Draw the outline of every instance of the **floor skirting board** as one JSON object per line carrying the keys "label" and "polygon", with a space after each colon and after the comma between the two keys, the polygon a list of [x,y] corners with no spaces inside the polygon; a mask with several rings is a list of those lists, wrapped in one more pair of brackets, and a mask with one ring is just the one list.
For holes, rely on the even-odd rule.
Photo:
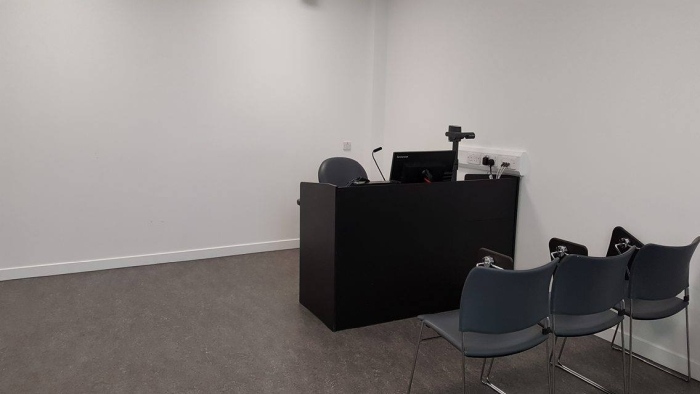
{"label": "floor skirting board", "polygon": [[0,269],[0,281],[35,277],[57,275],[100,270],[185,261],[245,254],[299,248],[299,239],[282,240],[199,249],[151,254],[90,260],[5,268]]}
{"label": "floor skirting board", "polygon": [[[687,364],[685,352],[679,354],[667,349],[635,336],[633,340],[633,349],[634,353],[672,369],[684,375],[687,373]],[[700,363],[695,359],[691,348],[691,375],[695,381],[700,375]],[[597,334],[597,336],[609,342],[614,337],[615,327]],[[620,345],[620,337],[619,332],[616,338],[616,344]],[[693,346],[694,340],[691,327],[691,346]],[[635,363],[642,363],[639,360],[635,360]],[[685,338],[683,335],[683,341],[685,344]],[[626,337],[626,344],[628,342]]]}

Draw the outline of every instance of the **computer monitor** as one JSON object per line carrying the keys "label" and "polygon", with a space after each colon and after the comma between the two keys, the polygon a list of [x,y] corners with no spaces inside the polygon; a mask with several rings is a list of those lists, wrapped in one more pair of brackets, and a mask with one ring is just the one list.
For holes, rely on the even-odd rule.
{"label": "computer monitor", "polygon": [[405,183],[426,183],[451,181],[456,152],[451,150],[445,151],[427,151],[405,152],[394,152],[392,162],[390,176],[390,180]]}

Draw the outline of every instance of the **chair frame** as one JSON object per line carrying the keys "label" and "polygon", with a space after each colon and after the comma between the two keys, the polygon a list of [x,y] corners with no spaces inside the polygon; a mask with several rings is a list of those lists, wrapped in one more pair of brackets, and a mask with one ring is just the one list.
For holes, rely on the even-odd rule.
{"label": "chair frame", "polygon": [[[553,394],[554,384],[554,375],[550,361],[553,353],[550,349],[550,341],[552,341],[552,335],[550,327],[550,318],[546,317],[542,328],[547,331],[548,338],[545,342],[545,350],[547,369],[547,373],[549,392]],[[500,394],[507,394],[500,388],[492,383],[490,379],[494,361],[496,357],[483,358],[483,361],[480,376],[480,382],[494,391]],[[414,361],[408,385],[407,393],[410,394],[418,358],[420,346],[421,342],[442,338],[442,336],[438,335],[433,337],[423,338],[423,330],[426,326],[425,322],[421,322],[418,340],[414,357]],[[467,356],[464,355],[466,350],[464,343],[464,337],[466,333],[462,331],[462,337],[461,350],[461,355],[463,390],[464,394],[467,394],[466,377],[466,362]],[[491,361],[486,372],[486,364],[490,358]],[[555,346],[554,342],[551,346]],[[429,325],[427,327],[432,329]]]}
{"label": "chair frame", "polygon": [[[633,353],[632,348],[633,337],[632,336],[634,319],[630,316],[629,341],[629,348],[625,352],[624,345],[624,326],[617,325],[611,343],[611,348],[618,351],[623,351],[630,359],[628,369],[629,384],[631,388],[631,358],[634,358],[657,369],[682,380],[686,382],[690,382],[692,378],[691,373],[690,345],[689,326],[689,314],[688,309],[689,305],[686,305],[685,310],[686,343],[687,369],[687,375],[682,374],[665,366],[660,364],[640,355]],[[622,347],[614,343],[619,329],[620,330]],[[634,302],[630,299],[630,315],[633,315]],[[687,287],[684,292],[684,297],[689,300],[689,290]]]}
{"label": "chair frame", "polygon": [[[552,348],[552,353],[550,358],[550,362],[553,366],[552,373],[552,393],[555,393],[555,370],[558,368],[567,373],[579,379],[597,389],[607,394],[613,394],[612,392],[601,385],[572,369],[562,364],[561,359],[566,343],[568,337],[564,337],[558,356],[554,360],[554,354],[556,350],[557,336],[553,331],[554,340],[554,344]],[[559,239],[555,240],[562,241],[563,245],[558,247],[550,254],[552,258],[562,258],[568,254],[567,244],[583,247],[587,253],[587,248],[582,245]],[[627,370],[631,376],[631,367],[625,364],[631,364],[631,359],[629,363],[625,363],[625,352],[623,351],[622,355],[623,375],[623,393],[631,392],[627,389],[631,386],[631,377],[629,379],[629,385]],[[555,318],[552,314],[552,332],[556,326]],[[624,331],[621,333],[622,343],[622,349],[624,350]],[[623,311],[625,308],[625,301],[623,298],[620,303]],[[624,330],[624,315],[622,320],[616,327],[622,326]],[[583,256],[588,256],[586,252]],[[630,328],[630,336],[631,334],[631,326]]]}
{"label": "chair frame", "polygon": [[[562,345],[555,361],[554,358],[554,354],[556,350],[556,346],[557,338],[556,334],[552,333],[554,337],[554,345],[552,349],[552,354],[550,360],[553,366],[552,377],[553,383],[555,378],[555,370],[558,368],[567,373],[579,379],[597,389],[608,394],[613,394],[612,392],[603,386],[572,369],[561,363],[561,359],[568,337],[563,337]],[[625,352],[622,353],[623,377],[623,392],[628,393],[629,384],[627,383],[629,366],[625,361]],[[622,331],[621,333],[622,345],[622,349],[624,349],[624,331]],[[621,306],[624,311],[625,305],[624,300],[621,301]],[[624,330],[624,315],[623,319],[618,326],[621,325]],[[555,327],[555,319],[553,315],[552,319],[553,321],[553,327]]]}
{"label": "chair frame", "polygon": [[[550,360],[553,351],[554,341],[552,344],[552,349],[550,352],[550,341],[553,341],[550,316],[546,316],[539,324],[542,328],[547,337],[545,341],[545,352],[547,369],[548,387],[548,392],[553,393],[554,384],[552,368]],[[479,250],[479,256],[484,255],[475,267],[485,267],[493,269],[503,270],[505,269],[494,264],[495,259],[491,254],[495,256],[502,262],[506,262],[512,264],[512,258],[487,249],[483,248]],[[491,374],[495,357],[484,357],[483,361],[480,376],[481,383],[500,394],[506,394],[504,391],[491,382]],[[422,342],[435,339],[442,338],[439,334],[433,337],[423,338],[423,330],[426,325],[425,321],[421,321],[418,339],[415,352],[413,366],[411,372],[407,393],[410,394],[411,389],[419,354],[420,346]],[[466,377],[466,355],[465,338],[466,332],[461,332],[461,348],[459,349],[461,353],[463,392],[467,394]],[[487,372],[486,370],[486,362],[491,359]],[[432,329],[429,324],[427,327]]]}
{"label": "chair frame", "polygon": [[[632,379],[631,375],[632,361],[632,357],[663,372],[680,379],[686,382],[690,382],[692,378],[690,352],[689,319],[689,304],[685,306],[686,348],[687,375],[682,374],[665,366],[640,355],[636,354],[632,351],[632,346],[633,338],[632,334],[633,330],[633,314],[634,302],[630,298],[630,309],[629,348],[626,353],[630,357],[628,365],[628,376],[630,390]],[[640,249],[639,244],[643,245],[632,235],[620,227],[618,227],[614,230],[625,231],[622,234],[632,238],[633,242],[629,238],[625,237],[621,238],[619,243],[614,244],[614,249],[620,254],[627,248],[633,248]],[[624,327],[617,325],[611,343],[611,349],[625,353],[624,344]],[[622,347],[614,343],[615,341],[619,329],[621,329],[621,341]],[[684,289],[684,299],[689,302],[689,288]]]}
{"label": "chair frame", "polygon": [[[553,393],[554,382],[553,381],[553,374],[551,370],[550,357],[551,353],[550,348],[550,341],[552,340],[552,336],[550,326],[550,319],[548,316],[545,320],[544,329],[547,330],[548,337],[545,342],[545,346],[547,369],[548,384],[549,388],[549,393]],[[483,361],[480,376],[481,383],[492,389],[494,391],[500,394],[506,394],[505,392],[490,381],[490,377],[495,357],[492,357],[489,365],[488,372],[484,375],[486,363],[489,358],[484,358]],[[463,389],[464,394],[467,394],[466,387],[466,356],[462,356],[462,363]],[[462,333],[462,354],[464,355],[465,350],[464,343],[464,333]]]}
{"label": "chair frame", "polygon": [[[551,259],[562,258],[566,255],[572,254],[588,256],[588,250],[586,246],[559,238],[552,238],[549,243],[550,255]],[[554,360],[554,353],[556,350],[557,337],[555,335],[554,344],[552,351],[552,356],[550,359],[554,369],[558,368],[565,372],[606,393],[611,392],[596,382],[590,379],[561,363],[561,359],[568,337],[564,337],[558,356]],[[623,386],[627,384],[625,376],[626,369],[623,354]],[[572,251],[568,251],[570,247]]]}
{"label": "chair frame", "polygon": [[[631,393],[632,379],[632,358],[636,359],[661,371],[685,381],[689,383],[692,379],[690,352],[689,317],[689,304],[685,308],[686,346],[686,352],[687,374],[685,375],[633,352],[633,318],[634,302],[630,298],[629,331],[628,335],[629,341],[629,348],[625,349],[624,319],[616,327],[611,343],[611,349],[622,352],[623,360],[623,369],[624,365],[625,354],[628,356],[627,368],[625,375],[628,380],[625,384],[625,390]],[[644,244],[622,227],[617,226],[613,230],[608,255],[609,256],[615,251],[619,254],[621,254],[630,248],[640,249]],[[596,383],[561,364],[560,359],[566,342],[565,338],[558,356],[556,362],[555,366],[573,375],[597,388],[602,391],[609,392]],[[551,253],[552,258],[561,257],[568,252],[565,249],[555,251]],[[689,288],[684,289],[684,300],[689,302]],[[615,343],[618,331],[620,331],[621,339],[621,346]],[[623,299],[622,310],[625,311],[624,301]],[[556,351],[553,347],[552,352]],[[634,259],[633,255],[632,264]]]}

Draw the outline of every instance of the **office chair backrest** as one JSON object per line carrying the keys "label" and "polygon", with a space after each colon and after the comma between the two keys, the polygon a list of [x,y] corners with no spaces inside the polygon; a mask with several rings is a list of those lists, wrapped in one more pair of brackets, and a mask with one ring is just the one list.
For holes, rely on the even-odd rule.
{"label": "office chair backrest", "polygon": [[481,267],[476,267],[471,270],[465,282],[461,298],[459,327],[462,332],[473,332],[497,334],[519,331],[535,325],[549,315],[548,306],[548,294],[550,282],[558,259],[535,269],[515,271]]}
{"label": "office chair backrest", "polygon": [[634,299],[655,300],[661,300],[674,297],[686,289],[689,285],[689,268],[692,257],[700,241],[700,236],[687,246],[665,246],[653,244],[647,244],[638,251],[631,265],[630,272],[630,297]]}
{"label": "office chair backrest", "polygon": [[585,315],[603,312],[617,305],[625,297],[625,277],[628,262],[633,253],[631,249],[620,255],[608,257],[592,257],[576,255],[566,255],[560,262],[555,273],[552,286],[551,302],[552,314]]}
{"label": "office chair backrest", "polygon": [[360,163],[352,159],[344,157],[334,157],[324,160],[321,164],[318,171],[318,179],[319,183],[329,183],[340,187],[345,186],[351,181],[360,177],[367,178],[367,173]]}

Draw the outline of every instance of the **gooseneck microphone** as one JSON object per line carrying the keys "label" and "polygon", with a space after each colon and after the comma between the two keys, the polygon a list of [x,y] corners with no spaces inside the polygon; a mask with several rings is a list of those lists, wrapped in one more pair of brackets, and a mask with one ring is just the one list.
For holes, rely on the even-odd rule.
{"label": "gooseneck microphone", "polygon": [[376,160],[374,156],[374,152],[375,153],[382,150],[382,147],[377,147],[379,148],[375,148],[372,152],[372,157],[384,181],[386,181],[386,180]]}

